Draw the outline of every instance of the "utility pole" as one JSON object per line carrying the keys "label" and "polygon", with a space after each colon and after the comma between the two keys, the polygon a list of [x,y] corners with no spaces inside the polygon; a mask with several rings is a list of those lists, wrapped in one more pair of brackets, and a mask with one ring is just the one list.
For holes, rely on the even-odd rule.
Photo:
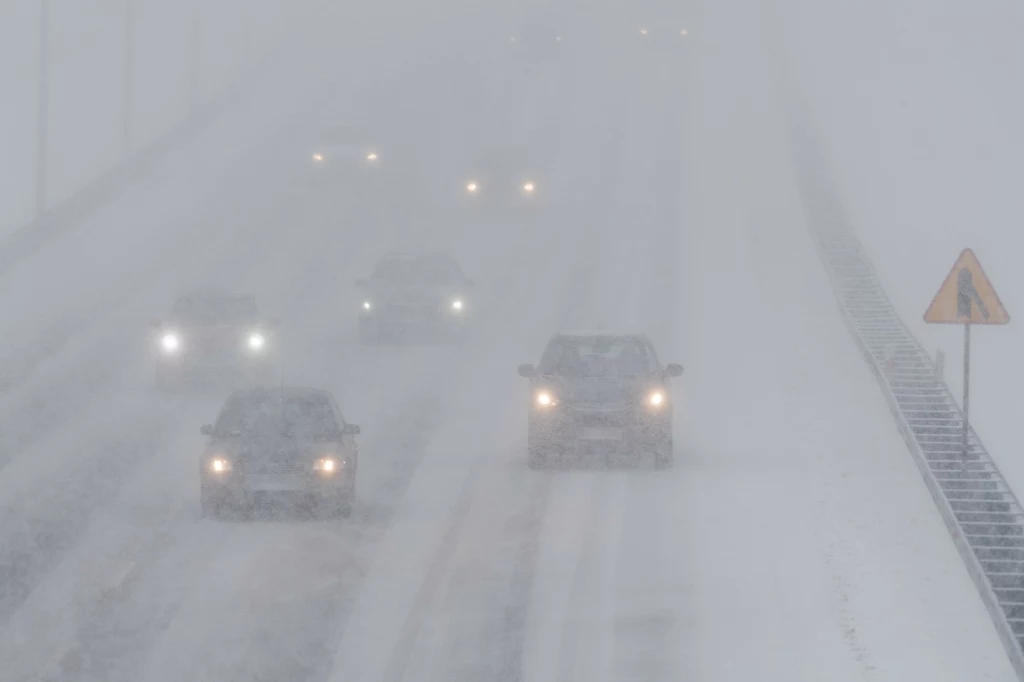
{"label": "utility pole", "polygon": [[134,0],[125,0],[125,6],[123,82],[123,108],[122,112],[123,130],[123,151],[125,156],[129,155],[133,149],[134,81],[134,35],[135,31]]}
{"label": "utility pole", "polygon": [[37,111],[37,170],[35,200],[36,215],[39,216],[45,213],[47,204],[48,156],[49,111],[50,31],[50,0],[40,0]]}
{"label": "utility pole", "polygon": [[201,96],[199,74],[200,69],[201,27],[200,6],[198,1],[193,4],[191,24],[190,49],[190,106],[193,114],[198,110]]}

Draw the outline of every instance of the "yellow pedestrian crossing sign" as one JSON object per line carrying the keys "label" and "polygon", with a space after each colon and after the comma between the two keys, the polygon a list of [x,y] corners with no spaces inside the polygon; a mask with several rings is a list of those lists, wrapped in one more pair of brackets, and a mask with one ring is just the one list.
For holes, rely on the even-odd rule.
{"label": "yellow pedestrian crossing sign", "polygon": [[929,323],[944,324],[981,324],[1000,325],[1009,323],[1009,316],[976,257],[971,249],[964,249],[924,315],[924,320]]}

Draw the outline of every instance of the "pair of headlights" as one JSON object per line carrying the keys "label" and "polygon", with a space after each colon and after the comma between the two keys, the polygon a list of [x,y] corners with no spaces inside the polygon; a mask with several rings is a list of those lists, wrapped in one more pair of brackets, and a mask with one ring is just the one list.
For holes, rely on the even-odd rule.
{"label": "pair of headlights", "polygon": [[[537,406],[541,408],[549,408],[558,405],[557,399],[553,392],[542,390],[537,393],[535,401]],[[666,403],[666,396],[662,391],[656,390],[646,395],[644,399],[644,404],[649,407],[654,408],[659,408]]]}
{"label": "pair of headlights", "polygon": [[[464,301],[458,298],[451,301],[450,306],[450,310],[454,312],[461,312],[464,308]],[[362,306],[365,311],[371,311],[374,307],[371,301],[364,301]]]}
{"label": "pair of headlights", "polygon": [[[325,457],[319,459],[314,462],[314,471],[322,474],[329,475],[334,473],[340,469],[343,462],[333,457]],[[209,463],[209,468],[212,473],[217,474],[223,474],[228,473],[233,470],[233,465],[231,461],[225,457],[213,457]]]}
{"label": "pair of headlights", "polygon": [[[182,340],[179,334],[170,332],[163,335],[160,340],[160,344],[161,348],[165,354],[172,355],[178,353],[182,347]],[[266,345],[266,339],[260,332],[251,332],[245,340],[246,347],[250,350],[256,352],[262,351]]]}
{"label": "pair of headlights", "polygon": [[[650,32],[647,28],[641,28],[639,33],[643,36],[648,36]],[[688,29],[682,29],[678,32],[680,36],[684,37],[688,36]]]}
{"label": "pair of headlights", "polygon": [[[480,186],[478,182],[474,180],[470,180],[466,185],[465,190],[470,194],[477,194],[480,190]],[[528,194],[532,194],[535,192],[536,186],[533,181],[527,180],[520,187],[523,193]]]}
{"label": "pair of headlights", "polygon": [[[374,163],[379,160],[379,156],[377,152],[373,151],[369,151],[364,155],[365,162]],[[320,152],[316,152],[312,154],[312,161],[316,164],[322,164],[326,162],[326,156]]]}

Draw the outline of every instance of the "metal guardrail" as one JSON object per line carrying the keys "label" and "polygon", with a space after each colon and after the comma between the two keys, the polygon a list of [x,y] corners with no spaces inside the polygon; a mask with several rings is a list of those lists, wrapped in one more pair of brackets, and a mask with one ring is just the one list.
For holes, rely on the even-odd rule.
{"label": "metal guardrail", "polygon": [[991,617],[1019,679],[1024,681],[1024,510],[975,432],[970,430],[968,455],[963,456],[963,415],[944,380],[937,374],[933,361],[900,318],[885,291],[871,261],[848,222],[837,189],[831,184],[829,168],[808,122],[792,114],[790,135],[797,181],[807,221],[846,322],[883,389],[894,418]]}

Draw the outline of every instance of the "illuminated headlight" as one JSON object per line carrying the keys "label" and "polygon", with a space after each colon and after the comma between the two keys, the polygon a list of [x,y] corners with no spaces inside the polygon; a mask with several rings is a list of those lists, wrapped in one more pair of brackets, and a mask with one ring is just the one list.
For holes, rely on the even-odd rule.
{"label": "illuminated headlight", "polygon": [[312,154],[312,161],[318,164],[323,163],[325,159],[324,155],[318,152]]}
{"label": "illuminated headlight", "polygon": [[479,188],[477,181],[469,181],[466,185],[466,191],[472,194],[477,193]]}
{"label": "illuminated headlight", "polygon": [[177,335],[169,333],[164,335],[160,340],[160,345],[164,352],[169,354],[177,352],[180,349],[181,341]]}
{"label": "illuminated headlight", "polygon": [[264,336],[258,333],[252,333],[248,338],[247,342],[250,349],[254,351],[259,351],[264,349],[266,342]]}
{"label": "illuminated headlight", "polygon": [[641,28],[640,30],[640,34],[643,36],[647,36],[648,34],[648,29],[644,28]]}
{"label": "illuminated headlight", "polygon": [[362,304],[362,308],[367,311],[371,310],[372,306],[371,302],[365,300]]}
{"label": "illuminated headlight", "polygon": [[555,397],[549,391],[539,391],[536,396],[536,404],[543,408],[551,407],[557,404]]}
{"label": "illuminated headlight", "polygon": [[331,474],[337,471],[340,467],[339,461],[332,457],[326,457],[317,460],[314,464],[314,470],[320,472],[327,474]]}
{"label": "illuminated headlight", "polygon": [[460,299],[454,299],[451,304],[451,309],[457,312],[462,311],[464,307],[464,302]]}
{"label": "illuminated headlight", "polygon": [[654,391],[648,395],[647,400],[647,404],[652,407],[661,407],[665,402],[665,395],[660,391]]}
{"label": "illuminated headlight", "polygon": [[535,184],[531,181],[528,181],[523,184],[522,188],[525,193],[530,194],[534,192],[535,188]]}
{"label": "illuminated headlight", "polygon": [[210,459],[210,470],[215,473],[225,473],[231,471],[232,467],[230,460],[220,457]]}
{"label": "illuminated headlight", "polygon": [[688,30],[686,29],[681,29],[680,32],[680,36],[686,37],[687,35],[688,37]]}
{"label": "illuminated headlight", "polygon": [[373,163],[371,162],[376,162],[379,158],[377,153],[372,151],[367,153],[366,158],[367,161]]}

